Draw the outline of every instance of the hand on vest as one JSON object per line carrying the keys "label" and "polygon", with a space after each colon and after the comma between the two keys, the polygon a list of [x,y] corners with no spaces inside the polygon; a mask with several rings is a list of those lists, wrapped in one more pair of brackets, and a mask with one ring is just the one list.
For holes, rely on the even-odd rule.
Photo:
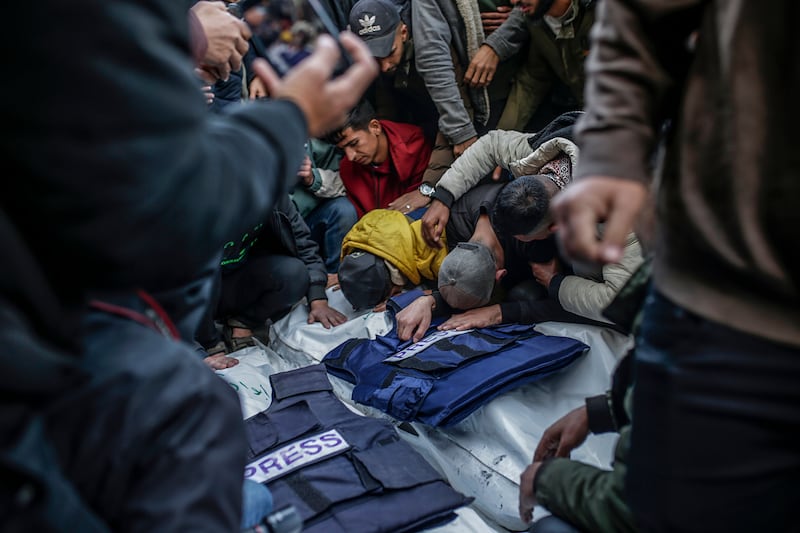
{"label": "hand on vest", "polygon": [[411,339],[416,342],[422,339],[431,323],[433,306],[435,305],[435,298],[429,294],[418,298],[395,315],[398,338],[404,341]]}
{"label": "hand on vest", "polygon": [[499,304],[495,304],[488,306],[469,310],[460,314],[454,315],[439,326],[438,330],[464,330],[474,328],[480,328],[500,324],[502,320],[502,312]]}

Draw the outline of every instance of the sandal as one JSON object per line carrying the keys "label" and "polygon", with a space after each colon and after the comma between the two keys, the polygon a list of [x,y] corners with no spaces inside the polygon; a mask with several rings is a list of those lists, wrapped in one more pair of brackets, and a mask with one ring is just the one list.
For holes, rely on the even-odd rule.
{"label": "sandal", "polygon": [[214,345],[210,347],[205,349],[207,357],[218,355],[223,355],[229,353],[228,347],[224,341],[220,340]]}
{"label": "sandal", "polygon": [[232,337],[232,331],[234,327],[247,327],[236,321],[236,324],[231,324],[230,321],[223,328],[223,335],[227,346],[230,352],[234,352],[244,348],[256,346],[255,340],[254,340],[252,335],[240,337]]}

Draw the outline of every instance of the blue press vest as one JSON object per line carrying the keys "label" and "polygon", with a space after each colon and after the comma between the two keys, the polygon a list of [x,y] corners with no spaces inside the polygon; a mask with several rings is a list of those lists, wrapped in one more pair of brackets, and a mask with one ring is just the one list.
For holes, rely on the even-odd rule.
{"label": "blue press vest", "polygon": [[455,517],[454,510],[473,501],[450,487],[422,456],[402,440],[389,422],[355,414],[335,397],[323,364],[318,364],[270,376],[274,399],[268,409],[245,421],[251,448],[245,476],[259,481],[258,476],[272,476],[266,483],[272,494],[276,508],[291,504],[297,508],[304,522],[304,533],[354,533],[415,531],[448,522]]}
{"label": "blue press vest", "polygon": [[[399,341],[395,328],[387,334],[373,339],[351,339],[336,347],[322,359],[330,373],[356,385],[351,396],[354,401],[377,408],[402,421],[419,421],[432,426],[446,427],[461,421],[478,408],[503,392],[540,379],[567,366],[588,350],[587,345],[575,339],[540,334],[530,325],[513,324],[473,330],[467,333],[438,340],[414,356],[397,361],[385,362],[386,358],[409,347],[412,341]],[[392,299],[395,306],[402,308],[420,295],[420,291],[410,291]],[[425,337],[437,331],[436,327],[443,319],[434,320]]]}

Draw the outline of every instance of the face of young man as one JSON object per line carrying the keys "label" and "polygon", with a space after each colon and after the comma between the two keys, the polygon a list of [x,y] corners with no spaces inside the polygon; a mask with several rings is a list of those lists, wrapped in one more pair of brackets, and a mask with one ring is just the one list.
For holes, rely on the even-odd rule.
{"label": "face of young man", "polygon": [[380,136],[382,132],[380,125],[377,120],[372,120],[366,130],[355,130],[351,127],[346,128],[342,133],[343,139],[336,145],[344,151],[346,157],[351,161],[358,164],[365,165],[382,162],[385,158],[381,158],[380,141]]}
{"label": "face of young man", "polygon": [[399,66],[402,60],[404,49],[404,45],[408,38],[408,29],[406,25],[402,23],[398,26],[390,54],[383,58],[377,58],[382,73],[387,74],[393,74]]}

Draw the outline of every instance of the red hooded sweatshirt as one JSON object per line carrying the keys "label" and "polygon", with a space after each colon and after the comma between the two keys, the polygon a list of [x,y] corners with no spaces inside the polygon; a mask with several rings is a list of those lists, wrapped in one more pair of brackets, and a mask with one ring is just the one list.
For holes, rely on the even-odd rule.
{"label": "red hooded sweatshirt", "polygon": [[340,161],[340,175],[348,196],[358,212],[359,218],[369,211],[378,208],[386,208],[389,203],[405,193],[413,191],[420,185],[423,174],[428,165],[432,149],[431,145],[427,142],[420,127],[410,124],[381,120],[380,123],[388,139],[389,157],[379,165],[353,163],[347,157]]}

